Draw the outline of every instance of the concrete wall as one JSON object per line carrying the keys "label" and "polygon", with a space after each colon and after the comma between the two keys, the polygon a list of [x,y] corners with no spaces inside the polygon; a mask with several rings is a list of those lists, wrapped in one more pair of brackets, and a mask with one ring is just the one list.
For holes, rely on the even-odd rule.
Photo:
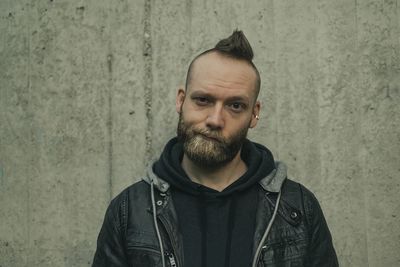
{"label": "concrete wall", "polygon": [[320,0],[232,1],[122,0],[118,1],[96,0],[0,0],[0,266],[89,266],[94,252],[96,239],[107,204],[113,196],[144,174],[146,161],[158,155],[166,141],[174,135],[177,118],[174,108],[175,89],[183,83],[185,70],[190,59],[198,52],[214,45],[220,38],[228,36],[236,27],[244,31],[254,48],[256,63],[261,71],[263,108],[259,125],[249,136],[271,148],[276,157],[288,163],[290,175],[310,188],[319,198],[333,235],[341,266],[400,266],[400,2],[395,0]]}

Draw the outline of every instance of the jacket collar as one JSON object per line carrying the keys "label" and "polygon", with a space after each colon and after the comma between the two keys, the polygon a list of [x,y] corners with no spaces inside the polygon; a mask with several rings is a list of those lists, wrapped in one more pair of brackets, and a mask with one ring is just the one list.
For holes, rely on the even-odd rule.
{"label": "jacket collar", "polygon": [[[259,183],[264,190],[270,192],[279,192],[281,188],[283,183],[287,177],[287,167],[283,162],[277,161],[275,163],[276,168],[269,174],[264,178],[259,181]],[[152,167],[153,163],[147,168],[147,175],[143,177],[143,180],[149,184],[153,183],[155,188],[161,192],[166,193],[170,187],[170,184],[165,181],[157,176],[153,171]]]}

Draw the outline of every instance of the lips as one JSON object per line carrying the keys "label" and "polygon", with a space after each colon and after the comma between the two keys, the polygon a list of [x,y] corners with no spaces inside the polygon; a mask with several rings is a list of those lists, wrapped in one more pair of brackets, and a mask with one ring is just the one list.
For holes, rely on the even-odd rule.
{"label": "lips", "polygon": [[208,135],[203,133],[199,133],[197,134],[208,140],[214,141],[215,142],[219,142],[219,143],[221,142],[219,138],[211,135]]}

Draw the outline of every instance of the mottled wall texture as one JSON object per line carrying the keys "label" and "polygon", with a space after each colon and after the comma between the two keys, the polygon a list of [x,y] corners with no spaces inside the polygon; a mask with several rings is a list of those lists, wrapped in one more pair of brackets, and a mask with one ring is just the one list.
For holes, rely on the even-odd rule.
{"label": "mottled wall texture", "polygon": [[97,238],[106,207],[112,197],[144,175],[147,162],[158,155],[166,141],[174,135],[177,116],[174,107],[176,89],[183,83],[188,61],[198,52],[210,47],[237,28],[244,31],[253,46],[262,78],[261,100],[263,104],[260,123],[250,134],[251,138],[268,146],[277,158],[288,163],[290,176],[310,188],[320,201],[331,229],[341,266],[348,267],[400,267],[400,0],[227,0],[223,1],[133,0],[0,0],[0,267],[35,266],[90,266]]}

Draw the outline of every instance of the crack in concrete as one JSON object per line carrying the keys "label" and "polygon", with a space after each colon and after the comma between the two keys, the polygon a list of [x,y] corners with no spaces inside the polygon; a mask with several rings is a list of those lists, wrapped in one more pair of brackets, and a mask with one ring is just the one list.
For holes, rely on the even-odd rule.
{"label": "crack in concrete", "polygon": [[113,126],[112,109],[113,111],[112,102],[112,96],[113,98],[112,89],[112,56],[110,53],[107,57],[107,63],[109,79],[108,84],[108,116],[107,120],[108,140],[108,166],[109,188],[109,193],[110,201],[113,197],[113,143]]}
{"label": "crack in concrete", "polygon": [[151,27],[151,0],[146,0],[144,8],[144,36],[143,45],[144,67],[145,67],[144,74],[144,83],[145,105],[145,111],[147,122],[145,132],[146,147],[145,150],[145,162],[148,162],[152,157],[152,139],[153,125],[152,102],[152,85],[153,81],[152,70],[152,50]]}

